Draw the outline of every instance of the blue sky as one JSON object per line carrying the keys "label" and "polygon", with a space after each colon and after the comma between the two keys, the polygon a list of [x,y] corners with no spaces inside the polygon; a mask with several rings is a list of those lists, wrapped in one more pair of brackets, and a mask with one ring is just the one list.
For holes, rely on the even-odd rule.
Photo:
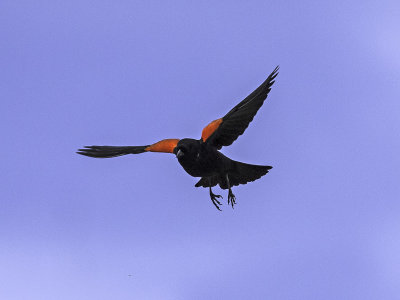
{"label": "blue sky", "polygon": [[[394,1],[274,1],[201,1],[4,1],[0,2],[0,129],[2,142],[0,183],[0,298],[5,299],[244,299],[398,299],[400,292],[400,188],[399,184],[400,72],[399,3]],[[213,207],[206,189],[195,188],[196,179],[186,174],[173,155],[153,153],[100,160],[75,155],[76,149],[84,145],[144,145],[166,138],[200,137],[202,128],[211,121],[222,116],[260,84],[279,63],[280,73],[267,101],[244,134],[231,146],[223,149],[223,153],[236,160],[250,163],[271,165],[275,168],[259,181],[233,189],[238,203],[234,211],[225,204],[221,213]]]}

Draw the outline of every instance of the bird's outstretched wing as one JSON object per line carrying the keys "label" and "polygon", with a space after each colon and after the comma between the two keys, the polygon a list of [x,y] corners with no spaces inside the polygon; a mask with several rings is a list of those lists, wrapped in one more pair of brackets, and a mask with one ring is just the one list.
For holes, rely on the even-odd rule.
{"label": "bird's outstretched wing", "polygon": [[82,149],[78,149],[77,153],[85,156],[99,158],[107,158],[120,156],[128,154],[137,154],[145,152],[156,152],[173,153],[174,149],[179,141],[179,139],[165,139],[151,145],[141,146],[86,146]]}
{"label": "bird's outstretched wing", "polygon": [[202,132],[201,140],[219,149],[223,146],[229,146],[243,133],[253,119],[257,112],[264,102],[274,82],[275,77],[278,75],[279,66],[277,66],[264,82],[254,91],[231,110],[223,117],[213,121],[204,128]]}

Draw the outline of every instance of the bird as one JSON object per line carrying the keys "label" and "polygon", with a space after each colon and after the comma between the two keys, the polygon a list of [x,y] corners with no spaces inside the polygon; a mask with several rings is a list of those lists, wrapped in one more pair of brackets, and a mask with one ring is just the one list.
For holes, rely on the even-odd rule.
{"label": "bird", "polygon": [[209,188],[209,196],[214,206],[221,212],[221,203],[218,199],[224,197],[213,193],[212,188],[218,185],[224,190],[228,189],[228,203],[233,209],[236,202],[236,197],[232,191],[232,187],[255,181],[268,173],[272,166],[248,164],[230,159],[219,151],[222,147],[231,145],[245,130],[265,101],[278,74],[279,68],[278,65],[262,84],[221,118],[212,121],[203,129],[200,139],[185,138],[181,139],[165,139],[152,144],[141,146],[85,146],[76,152],[81,155],[97,158],[109,158],[132,154],[138,154],[146,152],[155,152],[170,153],[175,155],[179,163],[189,175],[200,178],[195,187]]}

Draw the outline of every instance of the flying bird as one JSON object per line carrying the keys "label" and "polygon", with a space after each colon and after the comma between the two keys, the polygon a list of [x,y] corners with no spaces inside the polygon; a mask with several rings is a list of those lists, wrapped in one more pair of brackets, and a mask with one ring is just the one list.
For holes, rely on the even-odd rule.
{"label": "flying bird", "polygon": [[182,138],[184,139],[165,139],[150,145],[140,146],[86,146],[76,152],[79,154],[96,158],[108,158],[120,156],[128,154],[137,154],[147,152],[158,152],[171,153],[175,154],[180,164],[188,174],[194,177],[201,177],[194,187],[209,187],[209,194],[212,202],[219,211],[222,203],[217,199],[223,196],[212,193],[212,188],[218,184],[222,189],[228,189],[228,203],[233,207],[236,202],[236,198],[232,191],[232,187],[254,181],[267,174],[272,167],[268,166],[247,164],[230,159],[224,155],[219,151],[222,147],[231,145],[245,130],[263,104],[269,93],[279,70],[279,65],[259,87],[222,117],[209,123],[203,130],[200,139]]}

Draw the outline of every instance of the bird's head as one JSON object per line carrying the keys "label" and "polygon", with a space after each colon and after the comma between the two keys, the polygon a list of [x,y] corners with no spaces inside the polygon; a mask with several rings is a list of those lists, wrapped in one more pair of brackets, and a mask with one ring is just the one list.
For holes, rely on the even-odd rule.
{"label": "bird's head", "polygon": [[174,153],[178,159],[179,160],[188,160],[193,159],[196,157],[199,150],[199,142],[198,140],[190,139],[183,139],[178,142],[178,143],[174,150]]}

